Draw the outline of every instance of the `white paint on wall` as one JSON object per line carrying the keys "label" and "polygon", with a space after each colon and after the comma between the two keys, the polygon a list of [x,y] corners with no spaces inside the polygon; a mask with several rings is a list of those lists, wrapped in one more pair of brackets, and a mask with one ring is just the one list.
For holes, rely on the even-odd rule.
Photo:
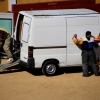
{"label": "white paint on wall", "polygon": [[12,11],[12,4],[16,4],[16,0],[8,0],[8,8],[9,6],[8,10],[11,11]]}

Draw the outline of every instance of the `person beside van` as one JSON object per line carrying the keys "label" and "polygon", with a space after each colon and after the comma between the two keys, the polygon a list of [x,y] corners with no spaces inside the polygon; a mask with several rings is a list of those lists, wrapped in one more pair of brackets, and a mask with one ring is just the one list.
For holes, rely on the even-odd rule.
{"label": "person beside van", "polygon": [[98,43],[95,43],[94,48],[95,53],[96,55],[96,59],[99,66],[100,64],[100,47]]}
{"label": "person beside van", "polygon": [[12,62],[14,60],[13,57],[13,56],[10,49],[11,41],[11,37],[8,31],[3,28],[0,28],[0,42],[2,43],[3,47],[4,50],[7,55],[8,59],[7,62]]}
{"label": "person beside van", "polygon": [[[94,45],[94,49],[96,56],[97,64],[100,65],[100,41],[95,41]],[[95,37],[91,35],[94,39],[97,39],[100,40],[100,32],[98,36],[96,37],[98,38],[95,38]]]}
{"label": "person beside van", "polygon": [[99,76],[99,70],[96,60],[96,58],[94,50],[93,51],[94,44],[96,41],[100,41],[99,39],[96,39],[92,36],[90,31],[87,31],[85,35],[86,36],[80,39],[78,39],[75,37],[75,33],[73,37],[74,41],[75,42],[77,42],[75,44],[79,45],[77,44],[81,45],[82,55],[81,53],[82,57],[82,67],[83,75],[81,76],[85,77],[88,77],[89,76],[88,69],[89,61],[91,64],[93,72],[95,75],[95,76]]}
{"label": "person beside van", "polygon": [[[100,66],[100,43],[96,42],[94,46],[94,50],[96,55],[96,59],[99,66]],[[100,39],[100,32],[99,35],[98,34],[97,39]]]}

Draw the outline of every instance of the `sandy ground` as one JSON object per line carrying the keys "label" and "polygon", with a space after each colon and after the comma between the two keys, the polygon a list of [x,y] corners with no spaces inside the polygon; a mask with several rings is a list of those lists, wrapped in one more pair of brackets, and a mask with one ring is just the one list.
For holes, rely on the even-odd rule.
{"label": "sandy ground", "polygon": [[92,75],[89,77],[82,77],[82,74],[81,67],[72,68],[68,68],[62,69],[58,75],[57,76],[47,77],[43,75],[42,74],[40,70],[28,71],[22,68],[20,68],[21,66],[16,65],[16,66],[0,72],[0,100],[100,100],[100,76],[96,76]]}

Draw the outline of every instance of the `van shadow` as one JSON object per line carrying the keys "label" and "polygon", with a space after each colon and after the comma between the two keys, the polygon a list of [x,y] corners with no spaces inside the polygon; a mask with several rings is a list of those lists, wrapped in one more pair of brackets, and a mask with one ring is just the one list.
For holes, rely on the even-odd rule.
{"label": "van shadow", "polygon": [[58,75],[65,74],[78,73],[82,72],[82,67],[80,66],[76,66],[72,67],[73,66],[69,67],[66,67],[60,68],[57,74]]}
{"label": "van shadow", "polygon": [[71,67],[61,68],[59,73],[67,73],[65,74],[70,73],[77,73],[82,72],[82,67],[78,66],[74,66],[76,67]]}
{"label": "van shadow", "polygon": [[[0,70],[0,74],[6,74],[10,73],[21,72],[26,71],[31,74],[35,76],[42,76],[43,74],[41,69],[27,69],[23,66],[19,65],[15,65],[15,66],[10,67],[3,70]],[[59,70],[57,74],[54,76],[58,76],[61,75],[65,73],[65,74],[72,73],[78,73],[82,72],[82,67],[80,66],[76,66],[72,67],[60,68],[59,69]],[[89,67],[89,71],[92,71],[91,67]]]}
{"label": "van shadow", "polygon": [[[60,68],[58,72],[55,76],[57,76],[61,75],[65,73],[65,74],[72,73],[78,73],[82,72],[82,66],[76,66],[72,67]],[[26,71],[35,76],[39,76],[43,75],[43,74],[41,69],[32,69],[34,70],[30,69],[32,70],[28,70]],[[91,72],[91,67],[89,67],[89,72]]]}
{"label": "van shadow", "polygon": [[[64,74],[73,73],[82,73],[82,66],[73,66],[75,67],[70,67],[62,68],[60,69],[57,75],[60,75],[66,73]],[[89,75],[91,76],[93,73],[91,66],[88,67]]]}
{"label": "van shadow", "polygon": [[[65,73],[67,74],[68,73],[77,73],[82,72],[82,68],[80,67],[67,67],[65,68],[59,68],[59,69],[56,75],[55,76],[61,75]],[[38,76],[44,75],[43,74],[41,69],[35,69],[31,70],[32,69],[26,71],[33,75]]]}
{"label": "van shadow", "polygon": [[43,75],[42,71],[39,67],[39,69],[27,69],[27,72],[35,76],[39,76]]}
{"label": "van shadow", "polygon": [[[75,73],[82,72],[82,68],[80,67],[67,67],[65,68],[60,68],[57,74],[56,75],[56,76],[61,75],[65,73],[67,74],[68,73]],[[43,74],[41,69],[32,69],[34,70],[31,69],[26,71],[33,75],[38,76],[44,75]]]}

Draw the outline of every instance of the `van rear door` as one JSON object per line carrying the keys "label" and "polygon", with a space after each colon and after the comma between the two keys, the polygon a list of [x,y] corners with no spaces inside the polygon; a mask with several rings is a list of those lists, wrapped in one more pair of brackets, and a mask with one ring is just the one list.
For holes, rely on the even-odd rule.
{"label": "van rear door", "polygon": [[22,61],[27,62],[28,56],[28,44],[29,34],[30,28],[31,18],[24,16],[22,27],[22,32],[21,45],[20,50],[21,48],[20,58]]}

